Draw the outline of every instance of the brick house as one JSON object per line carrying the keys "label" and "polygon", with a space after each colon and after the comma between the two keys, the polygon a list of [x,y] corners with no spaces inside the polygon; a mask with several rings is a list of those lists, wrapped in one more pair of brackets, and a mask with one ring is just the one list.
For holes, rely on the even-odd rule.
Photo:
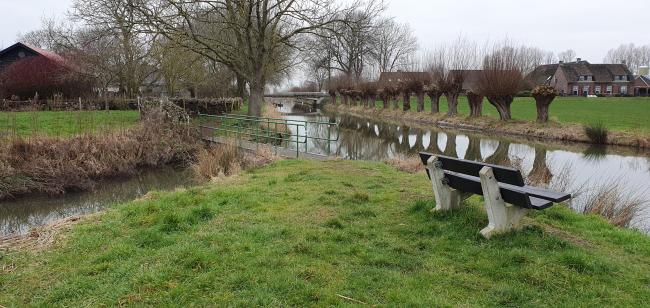
{"label": "brick house", "polygon": [[592,64],[579,58],[575,62],[544,65],[538,67],[526,77],[527,88],[531,89],[538,85],[549,85],[554,87],[560,95],[584,96],[591,95],[633,95],[636,93],[634,76],[625,64]]}
{"label": "brick house", "polygon": [[633,84],[634,90],[634,95],[637,96],[643,96],[645,97],[650,96],[650,76],[648,76],[640,75],[635,78],[634,85]]}

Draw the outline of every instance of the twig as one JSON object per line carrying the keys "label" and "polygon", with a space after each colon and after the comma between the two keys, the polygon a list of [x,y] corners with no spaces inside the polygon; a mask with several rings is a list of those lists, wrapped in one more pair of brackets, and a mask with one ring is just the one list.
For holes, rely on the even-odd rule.
{"label": "twig", "polygon": [[369,305],[366,303],[361,301],[345,296],[339,294],[335,294],[339,297],[350,301],[364,305]]}

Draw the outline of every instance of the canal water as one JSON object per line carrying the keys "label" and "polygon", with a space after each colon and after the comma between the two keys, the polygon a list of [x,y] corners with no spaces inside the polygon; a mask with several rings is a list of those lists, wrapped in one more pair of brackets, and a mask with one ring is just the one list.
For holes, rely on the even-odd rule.
{"label": "canal water", "polygon": [[[313,121],[339,124],[338,131],[325,125],[308,124],[307,128],[296,131],[296,126],[290,126],[296,135],[316,136],[326,140],[329,134],[338,141],[330,142],[309,138],[306,147],[307,151],[314,154],[333,155],[346,159],[384,161],[396,158],[407,158],[423,151],[461,158],[503,165],[510,165],[521,169],[525,176],[536,184],[573,193],[572,206],[580,211],[591,197],[598,192],[600,187],[620,186],[623,195],[642,200],[650,200],[650,152],[626,147],[596,147],[583,144],[553,142],[491,135],[465,131],[442,129],[429,126],[408,125],[401,123],[389,123],[350,116],[322,113],[315,109],[301,115],[290,103],[284,103],[279,110],[287,119],[295,121]],[[645,202],[644,209],[633,218],[632,226],[650,234],[650,204]]]}
{"label": "canal water", "polygon": [[94,190],[80,193],[70,193],[59,197],[43,196],[29,196],[12,201],[0,201],[0,236],[27,234],[32,227],[48,224],[61,219],[73,216],[95,213],[115,204],[134,200],[154,190],[172,190],[195,184],[190,171],[169,167],[165,168],[143,171],[133,177],[126,179],[117,179],[99,183]]}
{"label": "canal water", "polygon": [[[597,148],[582,144],[550,142],[453,130],[444,130],[428,126],[408,125],[401,123],[389,123],[333,114],[327,114],[301,106],[295,109],[293,102],[283,102],[279,110],[287,119],[297,121],[317,121],[337,124],[339,128],[322,125],[308,125],[300,131],[293,131],[294,135],[307,135],[324,139],[330,136],[337,141],[329,142],[310,138],[305,146],[310,153],[337,156],[345,159],[383,161],[395,158],[405,158],[424,151],[462,158],[516,166],[527,176],[540,184],[564,189],[572,193],[579,192],[571,203],[579,211],[587,197],[600,186],[607,186],[617,182],[625,188],[625,195],[650,200],[650,153],[623,147]],[[94,191],[67,194],[61,197],[35,196],[0,202],[0,236],[28,233],[31,228],[49,223],[70,216],[94,213],[118,203],[131,201],[153,190],[171,190],[196,184],[193,179],[190,171],[166,168],[143,172],[132,178],[99,183]],[[650,234],[650,208],[634,217],[633,226]]]}

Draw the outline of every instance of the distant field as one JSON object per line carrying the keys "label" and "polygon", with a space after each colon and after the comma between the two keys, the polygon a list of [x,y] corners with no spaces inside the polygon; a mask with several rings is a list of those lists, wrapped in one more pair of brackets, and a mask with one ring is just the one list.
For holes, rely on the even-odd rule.
{"label": "distant field", "polygon": [[0,112],[0,135],[17,135],[23,137],[27,137],[35,135],[41,135],[65,137],[86,133],[99,133],[108,130],[127,127],[136,123],[139,119],[139,111],[83,111],[79,112],[73,111],[39,111],[37,112]]}
{"label": "distant field", "polygon": [[[650,133],[650,97],[610,98],[559,97],[551,105],[550,114],[551,120],[563,123],[570,123],[589,124],[602,121],[611,130]],[[536,106],[533,98],[520,97],[515,99],[512,106],[512,115],[514,119],[536,120]],[[469,115],[469,107],[465,97],[460,97],[459,102],[459,114]],[[498,117],[496,109],[485,100],[483,110],[484,115]],[[443,96],[440,105],[442,112],[447,112],[447,102]],[[431,104],[428,97],[425,102],[425,110],[429,113]],[[416,99],[412,97],[412,109],[416,108]],[[377,107],[381,108],[381,102],[377,102]]]}

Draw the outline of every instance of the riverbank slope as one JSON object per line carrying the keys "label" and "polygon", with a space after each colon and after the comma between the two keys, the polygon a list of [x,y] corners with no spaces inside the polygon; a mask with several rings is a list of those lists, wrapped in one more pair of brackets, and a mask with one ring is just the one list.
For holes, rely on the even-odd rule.
{"label": "riverbank slope", "polygon": [[[487,134],[517,136],[547,140],[566,141],[584,143],[592,143],[585,132],[584,126],[579,124],[549,122],[544,124],[521,120],[501,121],[495,118],[485,116],[477,118],[472,118],[461,115],[450,117],[443,113],[433,114],[426,112],[419,113],[412,111],[405,111],[389,109],[366,108],[361,106],[334,105],[328,104],[324,108],[327,112],[350,115],[363,118],[376,120],[395,121],[425,125],[432,125],[443,128],[449,128],[473,131]],[[645,149],[650,148],[650,134],[636,132],[610,131],[607,140],[607,144],[611,145],[635,147]]]}
{"label": "riverbank slope", "polygon": [[562,206],[532,214],[524,231],[485,241],[477,232],[487,224],[487,216],[475,196],[464,209],[448,213],[430,213],[435,204],[425,174],[407,174],[381,163],[341,161],[280,161],[271,165],[211,185],[170,193],[152,193],[141,200],[118,206],[103,214],[88,218],[58,236],[53,246],[42,251],[22,251],[0,252],[0,304],[9,306],[40,305],[84,306],[91,305],[180,305],[289,306],[354,304],[452,306],[521,305],[576,306],[642,306],[650,300],[650,239],[636,231],[617,229],[598,217],[579,215]]}

